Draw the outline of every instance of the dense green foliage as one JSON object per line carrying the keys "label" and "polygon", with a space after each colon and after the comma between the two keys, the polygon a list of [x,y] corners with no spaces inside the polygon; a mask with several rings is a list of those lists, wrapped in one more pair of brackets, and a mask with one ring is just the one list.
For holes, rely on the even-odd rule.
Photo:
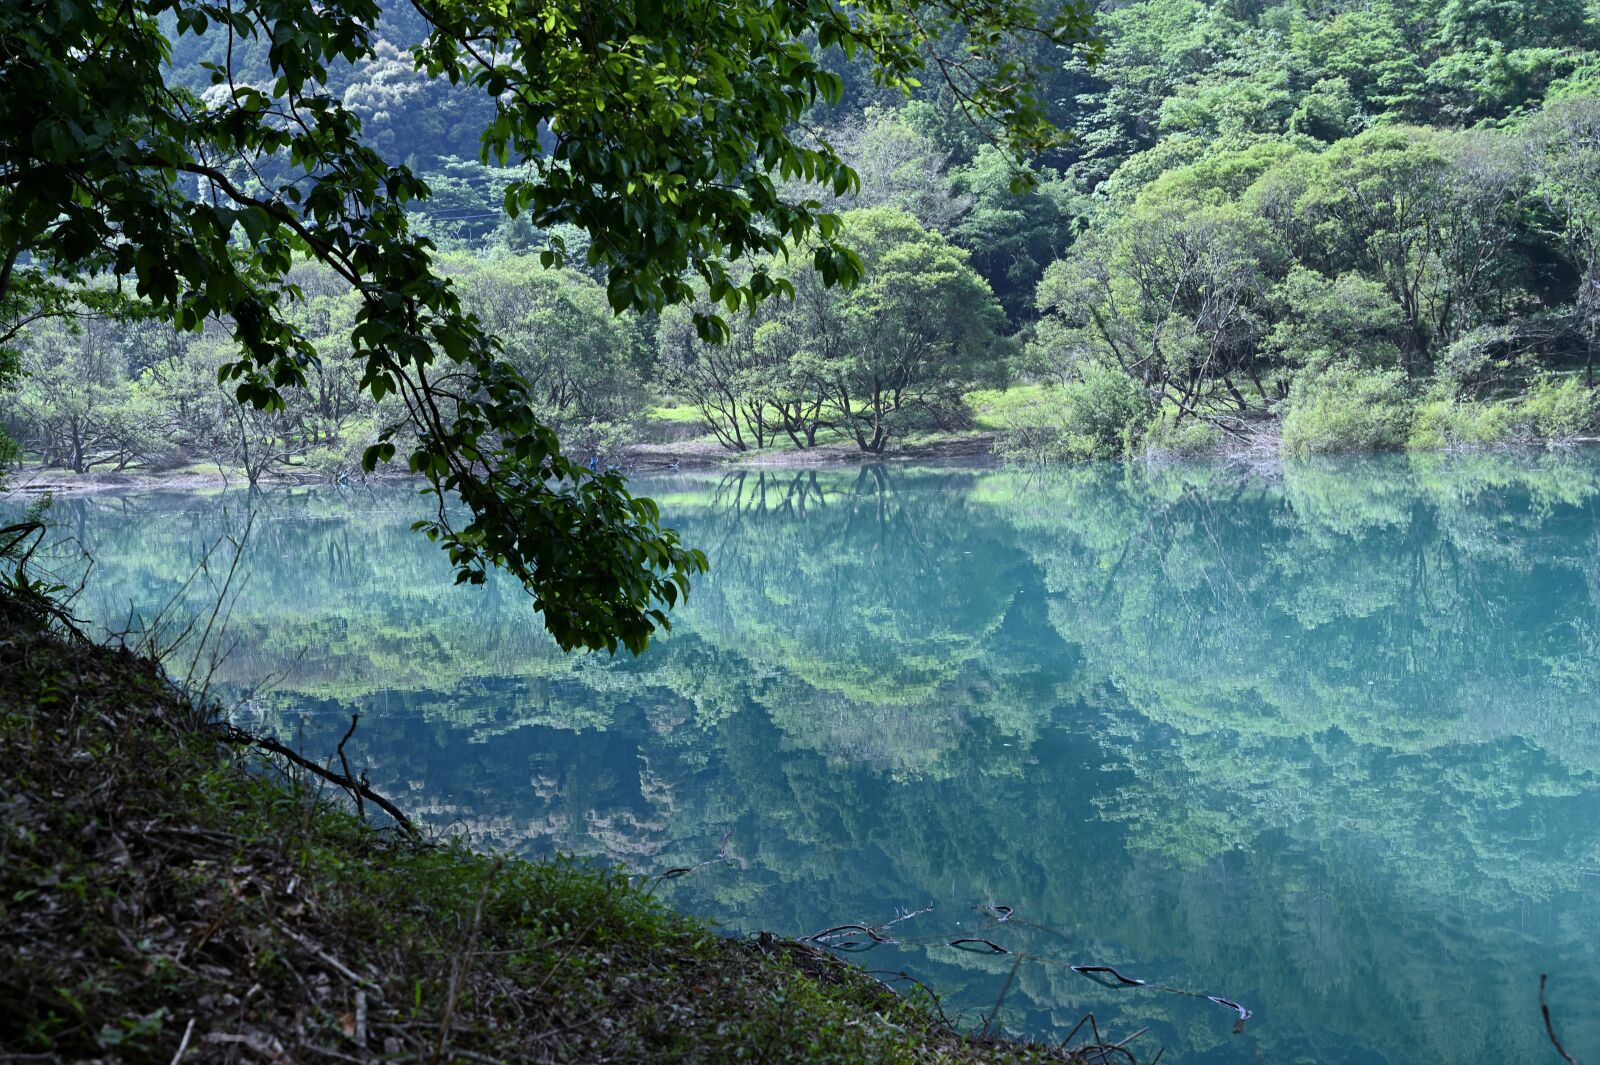
{"label": "dense green foliage", "polygon": [[[361,385],[361,369],[351,357],[350,332],[361,308],[359,296],[328,270],[302,265],[288,275],[300,294],[285,319],[320,352],[298,383],[280,387],[284,404],[262,408],[239,404],[215,382],[235,350],[222,327],[182,332],[155,320],[49,318],[34,325],[20,351],[24,373],[11,408],[15,433],[43,461],[79,472],[100,468],[122,470],[135,463],[154,470],[199,460],[242,472],[252,484],[273,471],[308,470],[325,477],[346,478],[361,473],[364,446],[385,430],[398,442],[414,442],[403,399],[389,394],[378,400]],[[527,406],[579,456],[607,452],[641,410],[642,349],[632,318],[615,317],[598,282],[567,268],[543,268],[528,255],[481,259],[448,253],[436,261],[440,274],[452,280],[466,309],[497,337],[503,358],[525,381]]]}
{"label": "dense green foliage", "polygon": [[[1199,417],[1241,430],[1263,415],[1287,415],[1284,444],[1293,451],[1434,445],[1445,440],[1431,428],[1410,432],[1409,408],[1425,392],[1434,403],[1476,403],[1517,395],[1542,372],[1584,371],[1583,386],[1593,386],[1592,235],[1598,31],[1591,12],[1574,3],[1499,6],[1411,0],[1312,8],[1296,3],[1242,5],[1181,0],[1146,0],[1103,15],[1106,50],[1071,126],[1080,132],[1072,173],[1097,195],[1085,236],[1045,274],[1037,296],[1042,319],[1029,351],[1034,372],[1069,379],[1090,363],[1113,366],[1138,380],[1173,423]],[[1335,382],[1362,389],[1393,412],[1365,421],[1336,414]],[[1586,413],[1525,433],[1520,416],[1478,443],[1585,433]]]}
{"label": "dense green foliage", "polygon": [[1004,379],[1003,313],[963,253],[903,211],[880,208],[845,213],[841,224],[867,269],[863,282],[844,294],[830,289],[816,270],[802,269],[792,278],[793,299],[775,302],[740,320],[728,342],[708,344],[697,338],[687,311],[665,315],[657,335],[664,384],[698,408],[705,423],[731,448],[762,447],[782,430],[797,447],[815,446],[819,430],[832,429],[849,435],[863,452],[880,452],[910,418],[936,423],[961,418],[963,392],[977,384]]}
{"label": "dense green foliage", "polygon": [[[223,337],[193,361],[231,385],[233,400],[266,416],[235,415],[254,459],[284,451],[282,425],[342,362],[378,413],[374,425],[335,427],[334,446],[353,441],[368,472],[405,449],[409,471],[427,478],[439,509],[418,527],[446,547],[460,581],[481,582],[489,568],[507,569],[529,590],[545,624],[565,646],[641,649],[706,561],[659,525],[656,507],[562,451],[554,428],[534,414],[535,399],[571,415],[462,301],[409,212],[432,194],[426,179],[381,151],[385,147],[432,163],[460,146],[443,129],[476,114],[480,162],[509,170],[500,204],[535,227],[542,265],[562,265],[580,249],[614,310],[656,311],[700,297],[734,311],[791,288],[763,268],[730,273],[744,257],[779,255],[801,244],[825,284],[857,280],[861,261],[840,240],[837,214],[779,184],[796,179],[843,195],[858,178],[831,146],[806,144],[795,126],[813,105],[840,101],[845,83],[812,53],[836,54],[889,90],[905,90],[934,70],[1013,160],[1054,141],[1024,48],[1082,46],[1088,19],[1074,4],[1045,11],[1028,0],[969,3],[739,3],[489,6],[457,0],[418,3],[387,40],[377,1],[27,0],[0,8],[0,302],[8,321],[125,297],[128,313]],[[291,276],[300,261],[318,262],[354,295],[335,350],[320,348],[295,319],[305,296]],[[52,425],[39,429],[79,468],[106,437]],[[707,307],[693,316],[702,338],[726,333],[725,320]],[[96,387],[114,378],[116,357],[96,357]],[[116,404],[98,395],[79,423]],[[582,231],[583,249],[568,245],[566,229]]]}
{"label": "dense green foliage", "polygon": [[1282,446],[1291,455],[1304,455],[1317,452],[1394,450],[1406,445],[1410,413],[1403,373],[1390,369],[1364,372],[1344,364],[1333,364],[1318,372],[1302,374],[1291,395],[1282,428]]}
{"label": "dense green foliage", "polygon": [[[876,453],[921,432],[969,427],[962,392],[1022,378],[1068,385],[1006,427],[1004,449],[1041,458],[1197,449],[1283,421],[1291,451],[1470,446],[1589,434],[1595,405],[1574,386],[1547,415],[1532,394],[1574,375],[1593,388],[1600,319],[1600,27],[1581,3],[1481,6],[1454,0],[1391,0],[1358,6],[1146,0],[1100,13],[1092,46],[1075,7],[1049,16],[1050,39],[1016,31],[1032,17],[1028,5],[954,5],[903,39],[909,12],[888,4],[699,30],[664,14],[659,36],[555,20],[537,47],[512,32],[517,16],[388,6],[373,29],[362,12],[343,28],[351,55],[293,76],[326,93],[328,114],[311,127],[340,151],[361,141],[413,166],[357,213],[393,209],[383,225],[452,252],[426,269],[445,276],[498,275],[463,290],[501,361],[535,377],[518,396],[584,460],[616,461],[658,405],[695,412],[702,431],[732,451],[840,442]],[[125,354],[85,369],[102,396],[65,400],[44,372],[5,421],[35,457],[75,468],[219,459],[254,476],[292,464],[334,476],[353,471],[374,438],[413,452],[423,473],[459,443],[403,402],[408,378],[357,373],[350,419],[317,413],[194,415],[229,430],[175,432],[153,415],[167,400],[136,386],[160,350],[186,358],[194,385],[216,370],[238,374],[256,399],[328,387],[314,359],[229,355],[234,323],[204,327],[218,338],[196,349],[137,323],[120,327]],[[167,80],[196,100],[183,115],[215,124],[243,109],[257,132],[229,131],[245,152],[275,159],[251,197],[289,186],[278,146],[322,144],[266,131],[253,88],[275,79],[287,53],[241,27],[231,56],[216,31],[176,36]],[[305,334],[298,300],[272,305],[281,350],[334,349],[361,367],[389,334],[362,331],[372,299],[349,295],[345,321]],[[1357,375],[1394,410],[1379,427],[1336,416],[1316,394]],[[517,285],[563,295],[560,310],[513,310],[506,301]],[[579,62],[595,41],[624,41],[611,65]],[[61,359],[61,332],[45,326],[29,342]],[[542,282],[526,256],[576,272]],[[606,328],[596,316],[608,307],[646,312]],[[278,232],[239,200],[216,207]],[[831,286],[865,267],[868,287],[850,293]],[[625,114],[596,102],[632,92],[639,104]],[[578,272],[600,284],[606,301],[579,294]],[[232,63],[234,81],[214,83],[209,64]],[[738,79],[732,56],[763,57]],[[550,468],[585,485],[577,461]],[[1142,399],[1091,366],[1128,377]],[[994,111],[1012,84],[1027,97]],[[1045,120],[1073,135],[1051,141]]]}

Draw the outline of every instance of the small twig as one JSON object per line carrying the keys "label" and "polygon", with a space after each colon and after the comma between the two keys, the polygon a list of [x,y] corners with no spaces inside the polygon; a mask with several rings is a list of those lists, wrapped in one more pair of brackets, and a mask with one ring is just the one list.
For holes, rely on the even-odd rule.
{"label": "small twig", "polygon": [[1086,1024],[1092,1024],[1094,1016],[1093,1012],[1091,1011],[1085,1014],[1069,1032],[1066,1037],[1062,1040],[1060,1046],[1064,1048],[1068,1047],[1072,1040]]}
{"label": "small twig", "polygon": [[503,859],[497,858],[487,871],[481,891],[474,910],[472,921],[453,974],[449,996],[440,1023],[439,1033],[431,1064],[436,1065],[444,1058],[453,1019],[473,956],[481,925],[482,911],[496,874],[503,864]]}
{"label": "small twig", "polygon": [[1539,1002],[1542,1015],[1549,1038],[1561,1057],[1570,1065],[1577,1065],[1576,1061],[1567,1051],[1558,1037],[1554,1029],[1550,1011],[1545,1000],[1545,987],[1547,979],[1547,974],[1541,974],[1539,985]]}
{"label": "small twig", "polygon": [[[350,768],[345,752],[346,745],[356,730],[360,717],[360,713],[352,713],[350,727],[338,743],[337,752],[345,778],[349,780],[356,779]],[[360,788],[351,789],[357,803],[358,815],[361,820],[365,821],[364,802]],[[363,777],[361,783],[366,783]]]}
{"label": "small twig", "polygon": [[562,953],[540,981],[535,990],[535,996],[541,993],[546,985],[554,978],[556,974],[606,914],[605,909],[598,909],[596,913],[578,934],[568,942]]}
{"label": "small twig", "polygon": [[[229,608],[228,613],[222,617],[225,630],[232,611],[230,592],[254,524],[255,516],[253,509],[247,517],[244,529],[237,540],[227,537],[233,546],[233,554],[223,583],[217,593],[204,629],[194,650],[186,677],[184,687],[188,690],[194,686],[195,672],[200,658],[209,641],[225,605]],[[212,666],[200,690],[197,702],[204,705],[212,677],[219,663],[214,656]],[[201,564],[209,580],[209,570],[204,559]]]}
{"label": "small twig", "polygon": [[1004,982],[995,1002],[994,1006],[984,1023],[981,1033],[986,1034],[993,1023],[997,1020],[999,1011],[1011,987],[1024,956],[1020,952],[1016,954],[1014,963]]}
{"label": "small twig", "polygon": [[[890,975],[896,980],[906,980],[923,991],[944,1026],[953,1027],[952,1023],[944,1011],[938,994],[924,982],[904,971],[903,970],[865,970],[870,975]],[[887,986],[886,981],[878,981],[883,983]]]}
{"label": "small twig", "polygon": [[922,909],[913,911],[909,911],[879,926],[880,931],[886,930],[894,925],[910,919],[933,911],[935,907],[934,903],[930,902],[928,906]]}
{"label": "small twig", "polygon": [[304,1043],[298,1048],[340,1061],[349,1062],[355,1065],[368,1065],[365,1060],[345,1054],[327,1047],[320,1046],[313,1042]]}
{"label": "small twig", "polygon": [[186,1027],[179,1045],[171,1061],[171,1065],[179,1065],[187,1050],[195,1027],[196,1019],[192,1017]]}
{"label": "small twig", "polygon": [[489,1065],[508,1065],[503,1060],[482,1054],[458,1049],[451,1052],[452,1056]]}

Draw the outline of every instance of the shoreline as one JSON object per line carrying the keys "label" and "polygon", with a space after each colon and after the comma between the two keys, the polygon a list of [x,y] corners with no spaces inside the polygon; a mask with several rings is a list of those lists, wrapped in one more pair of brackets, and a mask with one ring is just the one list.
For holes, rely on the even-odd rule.
{"label": "shoreline", "polygon": [[1115,1049],[1087,1036],[1075,1047],[1007,1038],[948,1020],[931,994],[904,993],[813,943],[768,933],[733,937],[652,897],[652,883],[578,859],[528,860],[474,849],[462,837],[408,818],[359,779],[221,722],[216,706],[176,686],[152,658],[90,640],[53,616],[50,601],[0,592],[0,736],[0,790],[10,797],[8,852],[0,877],[9,908],[0,935],[0,969],[15,1000],[0,1016],[0,1042],[14,1059],[60,1064],[91,1059],[153,1065],[190,1057],[212,1061],[637,1061],[940,1062],[949,1065],[1082,1065]]}
{"label": "shoreline", "polygon": [[[824,444],[802,450],[768,449],[733,452],[709,441],[628,444],[620,456],[624,474],[744,468],[763,469],[852,468],[866,465],[953,460],[980,466],[1001,466],[1002,460],[991,452],[997,433],[979,432],[956,438],[909,444],[884,453],[872,454],[844,444]],[[247,483],[242,473],[185,471],[153,472],[139,470],[74,472],[62,469],[24,465],[12,472],[9,486],[0,491],[0,496],[86,495],[103,492],[152,489],[195,490],[237,487]],[[262,483],[273,487],[323,485],[337,481],[325,474],[266,476]],[[390,470],[351,480],[347,483],[397,483],[416,479],[409,471]]]}
{"label": "shoreline", "polygon": [[[992,451],[1000,433],[979,431],[952,437],[903,445],[882,453],[869,453],[843,443],[820,444],[807,449],[775,448],[732,452],[713,442],[697,440],[674,443],[649,442],[627,445],[620,455],[623,474],[725,470],[850,469],[864,466],[927,463],[953,463],[974,468],[1001,468],[1008,461]],[[1292,458],[1280,453],[1271,434],[1254,437],[1229,437],[1216,446],[1193,452],[1156,452],[1101,461],[1154,464],[1195,461],[1208,461],[1269,471],[1279,470],[1286,462],[1385,455],[1448,455],[1545,452],[1584,448],[1600,444],[1600,435],[1393,451],[1342,451]],[[109,492],[151,490],[193,491],[234,488],[247,484],[243,474],[220,471],[91,471],[80,474],[61,469],[24,465],[13,470],[0,497],[80,496]],[[262,486],[275,488],[341,484],[399,483],[417,480],[410,472],[390,469],[360,478],[337,479],[324,474],[280,475],[263,478]],[[1019,465],[1076,465],[1072,463],[1019,463]]]}

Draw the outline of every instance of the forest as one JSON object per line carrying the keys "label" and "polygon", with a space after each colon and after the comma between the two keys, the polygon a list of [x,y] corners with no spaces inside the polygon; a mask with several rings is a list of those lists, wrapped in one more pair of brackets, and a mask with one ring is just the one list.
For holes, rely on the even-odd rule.
{"label": "forest", "polygon": [[[731,454],[824,446],[879,455],[918,441],[983,436],[1003,456],[1029,461],[1191,452],[1234,446],[1299,455],[1314,452],[1454,448],[1582,438],[1600,431],[1595,368],[1600,320],[1600,21],[1579,1],[1389,0],[1361,5],[1148,0],[1099,11],[1091,51],[1042,41],[1029,63],[1051,122],[1071,135],[1018,164],[965,109],[958,86],[933,79],[909,92],[877,84],[866,60],[818,49],[841,89],[795,123],[802,141],[829,146],[859,174],[859,188],[830,189],[775,175],[778,191],[839,212],[843,240],[865,269],[858,286],[834,286],[830,259],[785,251],[749,256],[732,269],[773,287],[778,297],[744,305],[726,295],[726,335],[703,333],[711,299],[637,310],[618,300],[583,228],[535,225],[503,208],[521,167],[480,154],[480,132],[495,116],[490,99],[417,70],[411,52],[427,32],[412,8],[388,4],[374,55],[330,68],[329,84],[379,151],[412,167],[433,193],[408,206],[411,227],[439,247],[438,266],[528,381],[535,412],[580,460],[627,464],[630,445],[665,439]],[[319,354],[281,409],[242,405],[217,380],[237,356],[227,320],[183,331],[108,288],[14,331],[3,427],[31,460],[74,471],[224,467],[255,481],[284,474],[339,478],[360,474],[365,450],[401,420],[401,395],[373,396],[350,349],[362,296],[326,265],[294,265],[289,319]],[[204,98],[219,59],[245,81],[270,82],[262,44],[223,58],[216,35],[177,36],[168,81]]]}
{"label": "forest", "polygon": [[40,1062],[539,1061],[1375,1062],[1592,1060],[1600,1035],[1600,451],[1600,402],[1600,2],[1469,0],[12,0],[0,5],[0,1048]]}

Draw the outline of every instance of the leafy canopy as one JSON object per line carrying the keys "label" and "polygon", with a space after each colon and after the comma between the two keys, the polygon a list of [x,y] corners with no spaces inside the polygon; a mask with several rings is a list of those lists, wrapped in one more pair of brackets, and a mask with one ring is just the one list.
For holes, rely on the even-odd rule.
{"label": "leafy canopy", "polygon": [[[630,494],[617,474],[592,475],[562,453],[555,433],[532,414],[527,383],[434,265],[431,243],[408,230],[406,205],[429,196],[427,183],[365,144],[359,118],[330,88],[330,70],[375,58],[381,9],[374,0],[10,0],[0,13],[0,307],[49,282],[57,292],[109,274],[136,299],[186,331],[225,321],[239,352],[218,371],[243,404],[274,410],[318,362],[320,354],[289,313],[301,294],[286,276],[299,258],[319,259],[360,293],[349,342],[366,393],[403,399],[405,418],[383,427],[363,457],[368,470],[396,458],[397,441],[409,441],[408,467],[428,480],[439,509],[418,527],[447,548],[460,581],[481,582],[495,565],[523,582],[561,645],[641,650],[707,560],[661,526],[655,504]],[[825,281],[853,283],[862,265],[838,240],[838,221],[815,200],[781,197],[776,181],[797,177],[842,193],[857,179],[829,146],[805,146],[792,131],[812,103],[839,99],[843,83],[817,59],[818,48],[870,59],[880,84],[906,92],[931,70],[1015,161],[1055,141],[1028,68],[1038,40],[1092,52],[1087,4],[1015,0],[942,0],[618,2],[415,0],[430,29],[414,58],[425,75],[475,87],[494,100],[494,117],[481,136],[484,160],[526,167],[504,202],[543,231],[565,223],[587,235],[590,266],[604,269],[611,308],[653,310],[692,299],[692,283],[732,311],[788,288],[764,270],[734,277],[729,264],[750,253],[780,254],[804,239]],[[212,86],[198,95],[164,81],[172,33],[223,36],[225,61],[210,63]],[[270,79],[240,82],[231,57],[264,50]],[[695,323],[706,338],[726,335],[725,322],[707,311]],[[546,266],[565,260],[565,244],[552,238],[543,251]]]}

